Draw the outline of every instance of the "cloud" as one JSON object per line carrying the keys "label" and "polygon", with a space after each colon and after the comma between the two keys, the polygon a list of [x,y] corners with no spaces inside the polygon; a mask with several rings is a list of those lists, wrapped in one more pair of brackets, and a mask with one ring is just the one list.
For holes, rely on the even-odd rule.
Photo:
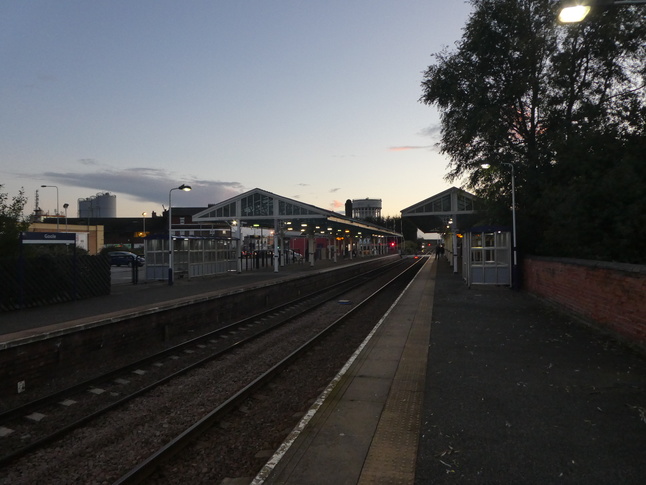
{"label": "cloud", "polygon": [[342,189],[339,188],[332,188],[334,189],[330,189],[329,192],[332,193],[338,192],[338,191]]}
{"label": "cloud", "polygon": [[345,202],[341,202],[337,200],[335,200],[329,204],[332,210],[335,210],[345,206]]}
{"label": "cloud", "polygon": [[390,151],[403,151],[418,150],[422,149],[424,150],[439,151],[438,143],[440,139],[442,127],[438,124],[427,127],[421,130],[418,134],[426,138],[430,138],[433,142],[437,142],[432,145],[412,145],[392,146],[387,149]]}
{"label": "cloud", "polygon": [[190,199],[190,206],[204,206],[230,198],[244,191],[243,185],[238,182],[229,182],[200,179],[193,177],[181,176],[162,169],[143,167],[124,169],[108,169],[85,173],[71,172],[46,172],[36,176],[58,184],[107,192],[124,194],[128,195],[136,200],[157,202],[161,204],[167,203],[170,190],[182,184],[188,184],[193,188]]}
{"label": "cloud", "polygon": [[428,149],[433,147],[431,146],[426,145],[428,146],[399,146],[389,147],[388,150],[391,151],[404,151],[422,149]]}
{"label": "cloud", "polygon": [[438,139],[441,134],[441,125],[437,124],[439,125],[432,125],[427,127],[423,129],[420,133],[422,136],[429,137],[433,139]]}

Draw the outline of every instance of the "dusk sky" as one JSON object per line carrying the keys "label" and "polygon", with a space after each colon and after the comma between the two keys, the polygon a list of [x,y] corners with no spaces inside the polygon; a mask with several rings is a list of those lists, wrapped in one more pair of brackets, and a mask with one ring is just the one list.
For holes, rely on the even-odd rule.
{"label": "dusk sky", "polygon": [[448,159],[438,153],[439,117],[436,110],[419,102],[423,72],[435,60],[431,56],[459,40],[472,6],[460,0],[209,0],[0,0],[0,185],[13,198],[23,186],[29,200],[25,212],[32,213],[38,189],[41,209],[52,214],[56,211],[56,190],[39,186],[58,185],[60,210],[69,202],[69,217],[77,216],[77,200],[108,191],[117,196],[118,217],[133,217],[167,208],[169,190],[185,182],[193,186],[192,192],[173,191],[173,206],[207,206],[256,187],[326,209],[342,210],[346,199],[382,198],[384,216],[398,216],[401,210],[450,187],[444,179]]}

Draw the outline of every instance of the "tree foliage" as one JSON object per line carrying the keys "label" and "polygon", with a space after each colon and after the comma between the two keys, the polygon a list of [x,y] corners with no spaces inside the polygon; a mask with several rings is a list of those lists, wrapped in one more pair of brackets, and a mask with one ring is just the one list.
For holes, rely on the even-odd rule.
{"label": "tree foliage", "polygon": [[[501,207],[509,214],[511,185],[510,164],[514,168],[520,245],[524,250],[554,255],[645,262],[637,249],[646,234],[644,195],[646,186],[643,156],[646,119],[646,17],[639,7],[608,9],[577,25],[560,25],[555,21],[558,2],[551,0],[472,0],[474,10],[455,49],[435,54],[436,61],[424,74],[421,102],[439,107],[442,125],[441,150],[450,157],[448,180],[464,179],[467,187],[498,207],[495,217],[499,217]],[[482,163],[490,164],[492,168],[482,169]]]}
{"label": "tree foliage", "polygon": [[24,189],[21,189],[18,194],[10,199],[8,194],[1,191],[3,186],[0,184],[0,255],[7,256],[14,254],[18,251],[20,238],[20,232],[27,230],[28,224],[23,217],[23,211],[28,199],[24,196]]}

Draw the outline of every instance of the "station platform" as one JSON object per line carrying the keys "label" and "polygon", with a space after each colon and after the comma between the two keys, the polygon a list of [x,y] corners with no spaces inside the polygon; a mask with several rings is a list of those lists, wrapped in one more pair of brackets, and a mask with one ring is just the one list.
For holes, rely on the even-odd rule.
{"label": "station platform", "polygon": [[445,260],[429,261],[354,357],[321,396],[251,484],[271,484],[491,484],[642,484],[646,478],[646,361],[644,357],[523,292],[495,286],[467,286]]}
{"label": "station platform", "polygon": [[428,258],[423,267],[351,359],[284,444],[251,484],[344,484],[413,483],[424,392],[427,355],[431,324],[436,266]]}
{"label": "station platform", "polygon": [[[280,266],[278,272],[269,264],[253,269],[245,270],[240,273],[233,272],[198,278],[176,278],[173,285],[169,286],[166,281],[146,280],[141,279],[136,285],[129,282],[112,283],[111,294],[93,298],[7,312],[0,313],[0,342],[12,338],[10,334],[35,330],[43,327],[96,317],[104,320],[105,316],[138,311],[178,300],[190,300],[201,295],[247,288],[267,283],[273,283],[307,273],[330,270],[347,265],[363,263],[373,258],[356,258],[352,259],[340,259],[336,262],[329,260],[317,260],[313,266],[306,262],[298,262]],[[381,256],[387,258],[393,258],[398,256]]]}
{"label": "station platform", "polygon": [[[230,483],[314,485],[319,484],[518,484],[641,484],[646,478],[646,357],[523,292],[496,286],[467,286],[445,259],[428,259],[420,273],[331,385],[325,391],[258,476]],[[205,292],[222,291],[288,278],[310,271],[326,271],[343,264],[362,263],[362,260],[287,266],[276,274],[270,269],[205,279],[179,280],[171,288],[162,282],[119,286],[110,296],[0,315],[0,340],[10,338],[11,329],[62,322],[94,314],[109,314],[180,298],[194,298]]]}

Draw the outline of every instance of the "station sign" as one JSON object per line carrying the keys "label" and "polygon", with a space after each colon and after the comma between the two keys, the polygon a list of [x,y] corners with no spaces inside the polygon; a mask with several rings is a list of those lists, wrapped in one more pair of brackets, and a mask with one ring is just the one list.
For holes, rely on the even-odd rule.
{"label": "station sign", "polygon": [[76,233],[57,233],[35,232],[21,232],[21,240],[23,244],[76,244]]}

